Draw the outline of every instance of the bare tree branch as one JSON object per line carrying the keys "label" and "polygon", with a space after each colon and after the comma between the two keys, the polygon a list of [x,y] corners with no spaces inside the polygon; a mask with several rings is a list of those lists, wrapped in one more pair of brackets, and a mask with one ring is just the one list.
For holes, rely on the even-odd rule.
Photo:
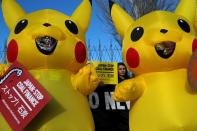
{"label": "bare tree branch", "polygon": [[[178,1],[178,0],[173,1],[159,0],[114,0],[114,2],[118,3],[128,14],[132,16],[133,19],[137,19],[142,16],[152,11],[157,10],[164,10],[173,11]],[[114,38],[119,44],[121,47],[122,40],[120,36],[118,34],[114,26],[111,18],[108,4],[107,0],[95,0],[97,5],[101,8],[102,12],[101,14],[100,11],[97,15],[98,17],[101,21],[102,22],[107,25],[106,31],[111,34]]]}

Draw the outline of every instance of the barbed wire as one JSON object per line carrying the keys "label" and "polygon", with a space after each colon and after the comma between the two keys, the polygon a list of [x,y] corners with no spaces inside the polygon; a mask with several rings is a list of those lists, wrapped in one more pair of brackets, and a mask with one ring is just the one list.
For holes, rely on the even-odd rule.
{"label": "barbed wire", "polygon": [[0,51],[0,63],[6,63],[6,54],[5,56],[6,52],[7,51],[2,50],[4,51]]}
{"label": "barbed wire", "polygon": [[[109,39],[109,43],[108,43],[104,45],[101,42],[101,40],[98,40],[98,42],[91,43],[89,39],[87,43],[88,56],[88,60],[91,61],[109,62],[122,62],[122,53],[121,48],[118,44],[114,44],[111,39],[110,41]],[[6,47],[2,47],[1,49],[0,47],[0,63],[6,63]]]}
{"label": "barbed wire", "polygon": [[98,40],[98,43],[94,43],[94,44],[89,41],[88,42],[87,46],[88,50],[88,60],[91,61],[109,62],[121,62],[122,60],[122,54],[121,47],[117,44],[113,44],[112,41],[108,41],[110,42],[104,45],[99,41],[101,40]]}

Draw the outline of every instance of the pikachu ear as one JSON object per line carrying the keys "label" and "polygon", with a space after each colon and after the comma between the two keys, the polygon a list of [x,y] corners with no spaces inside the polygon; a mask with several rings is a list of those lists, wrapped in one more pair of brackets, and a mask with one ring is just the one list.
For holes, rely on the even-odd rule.
{"label": "pikachu ear", "polygon": [[111,14],[112,20],[118,33],[119,33],[121,37],[124,37],[124,35],[129,26],[134,22],[134,21],[131,16],[128,15],[119,5],[114,3],[110,0],[109,1],[110,10]]}
{"label": "pikachu ear", "polygon": [[4,19],[9,29],[12,29],[16,24],[19,19],[25,15],[25,13],[23,9],[17,4],[15,0],[2,0],[2,11]]}
{"label": "pikachu ear", "polygon": [[193,23],[195,21],[196,9],[196,0],[190,0],[188,3],[188,0],[180,0],[180,1],[176,9],[175,13],[181,15],[185,17]]}
{"label": "pikachu ear", "polygon": [[86,32],[87,31],[90,20],[91,15],[92,11],[91,7],[92,1],[90,0],[83,0],[83,1],[77,8],[72,15],[71,18],[75,20],[80,26],[83,30],[84,31]]}

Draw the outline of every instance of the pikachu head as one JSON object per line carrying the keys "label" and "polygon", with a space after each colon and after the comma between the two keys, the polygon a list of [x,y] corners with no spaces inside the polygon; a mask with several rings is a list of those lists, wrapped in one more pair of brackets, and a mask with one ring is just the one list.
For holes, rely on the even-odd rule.
{"label": "pikachu head", "polygon": [[193,25],[195,18],[195,11],[196,4],[195,0],[190,0],[190,3],[186,0],[181,0],[174,13],[166,11],[157,11],[151,12],[134,21],[121,7],[114,3],[110,2],[111,14],[112,20],[118,32],[123,38],[122,52],[123,58],[128,68],[137,75],[146,73],[157,72],[163,72],[183,68],[187,68],[187,65],[192,53],[197,47],[197,40],[195,37],[195,33]]}
{"label": "pikachu head", "polygon": [[91,1],[87,0],[83,0],[82,2],[73,13],[70,17],[60,12],[53,10],[49,9],[45,9],[34,12],[28,14],[17,4],[15,0],[2,0],[2,10],[5,22],[10,30],[10,33],[7,44],[7,60],[10,64],[16,60],[21,63],[28,69],[40,69],[44,68],[55,69],[67,69],[75,72],[86,63],[87,59],[87,52],[85,42],[85,32],[87,31],[90,20],[91,12]]}

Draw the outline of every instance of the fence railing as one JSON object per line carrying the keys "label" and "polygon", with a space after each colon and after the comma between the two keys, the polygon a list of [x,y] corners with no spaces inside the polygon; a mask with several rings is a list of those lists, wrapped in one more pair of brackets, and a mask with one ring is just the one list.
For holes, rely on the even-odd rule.
{"label": "fence railing", "polygon": [[[99,43],[101,42],[97,43],[90,43],[90,41],[87,45],[88,51],[88,59],[89,61],[93,61],[110,62],[120,62],[122,61],[122,57],[121,48],[118,44],[114,44],[110,43],[111,44],[104,44],[106,45]],[[5,50],[7,49],[2,49],[4,50],[0,50],[0,63],[5,63],[6,56],[6,52]]]}
{"label": "fence railing", "polygon": [[5,63],[6,61],[6,51],[0,51],[0,63]]}
{"label": "fence railing", "polygon": [[87,46],[88,50],[88,60],[90,61],[94,61],[111,62],[120,62],[122,61],[122,57],[121,48],[118,44],[113,44],[110,42],[109,44],[105,44],[105,45],[100,43],[100,40],[98,44],[88,42]]}

